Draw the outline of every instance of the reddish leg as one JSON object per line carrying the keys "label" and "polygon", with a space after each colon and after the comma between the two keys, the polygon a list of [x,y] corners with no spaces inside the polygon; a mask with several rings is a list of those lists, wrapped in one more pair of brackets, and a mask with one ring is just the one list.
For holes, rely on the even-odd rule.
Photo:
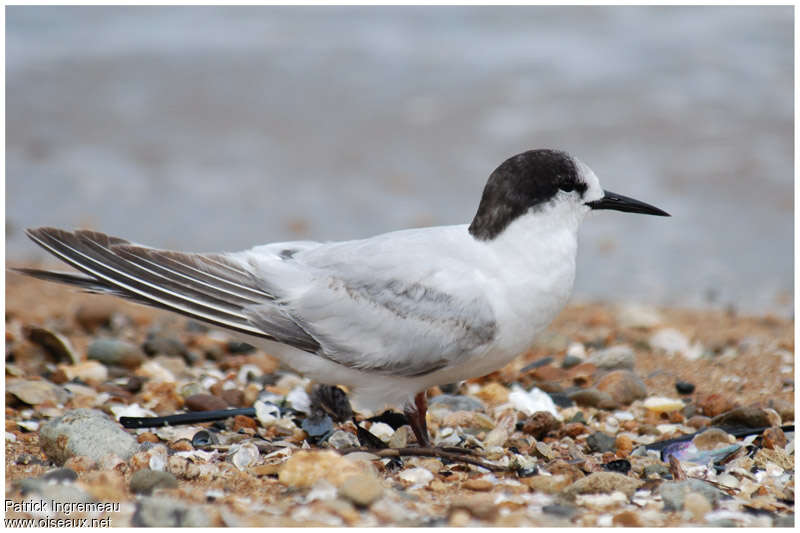
{"label": "reddish leg", "polygon": [[414,401],[415,407],[407,406],[404,412],[407,418],[417,440],[418,446],[427,448],[431,446],[427,427],[426,416],[427,409],[426,392],[424,391],[415,396]]}

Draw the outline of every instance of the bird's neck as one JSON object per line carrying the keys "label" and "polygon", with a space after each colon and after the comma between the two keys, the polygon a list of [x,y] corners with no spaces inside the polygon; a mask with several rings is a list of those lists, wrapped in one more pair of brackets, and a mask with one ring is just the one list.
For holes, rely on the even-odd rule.
{"label": "bird's neck", "polygon": [[490,242],[486,242],[486,254],[494,268],[491,273],[495,294],[495,312],[503,317],[504,331],[509,355],[515,355],[530,348],[536,334],[549,324],[568,301],[574,283],[577,247],[577,232],[580,220],[568,213],[554,211],[529,213],[513,221],[503,232]]}
{"label": "bird's neck", "polygon": [[495,274],[509,291],[509,302],[514,302],[520,306],[519,312],[524,313],[532,301],[538,301],[539,310],[547,310],[540,316],[554,315],[567,300],[571,292],[575,274],[578,227],[582,216],[569,209],[559,209],[560,206],[549,206],[549,210],[532,211],[516,219],[499,235],[486,245],[495,265]]}
{"label": "bird's neck", "polygon": [[524,257],[531,257],[538,262],[546,261],[542,254],[555,255],[554,259],[562,258],[564,254],[574,256],[576,250],[578,229],[584,215],[565,203],[558,203],[532,209],[516,219],[498,235],[487,244],[498,251],[504,250],[513,251]]}

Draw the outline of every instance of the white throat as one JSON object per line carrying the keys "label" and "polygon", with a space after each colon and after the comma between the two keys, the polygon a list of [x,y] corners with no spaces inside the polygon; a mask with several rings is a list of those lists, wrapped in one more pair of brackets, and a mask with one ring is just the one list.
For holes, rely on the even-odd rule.
{"label": "white throat", "polygon": [[543,247],[548,248],[555,246],[564,239],[577,242],[577,235],[580,224],[585,216],[590,211],[588,207],[579,206],[563,197],[558,197],[551,202],[532,208],[525,214],[519,217],[492,240],[498,247],[518,247],[522,249],[527,249]]}

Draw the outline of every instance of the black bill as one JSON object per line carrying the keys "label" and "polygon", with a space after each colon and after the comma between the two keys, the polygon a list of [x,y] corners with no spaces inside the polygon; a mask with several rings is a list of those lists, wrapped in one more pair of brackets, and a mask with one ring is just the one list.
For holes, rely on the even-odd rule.
{"label": "black bill", "polygon": [[641,201],[615,193],[606,190],[604,197],[598,200],[589,202],[586,205],[593,209],[606,209],[626,212],[655,215],[658,216],[670,216],[668,213],[656,207]]}

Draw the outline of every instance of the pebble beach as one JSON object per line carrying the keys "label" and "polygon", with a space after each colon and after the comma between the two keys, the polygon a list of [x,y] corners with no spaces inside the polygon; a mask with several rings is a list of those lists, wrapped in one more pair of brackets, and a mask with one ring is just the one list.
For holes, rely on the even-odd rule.
{"label": "pebble beach", "polygon": [[[268,354],[205,325],[109,297],[95,296],[6,272],[5,482],[7,526],[249,526],[792,527],[794,523],[794,10],[789,6],[112,6],[10,6],[7,10],[6,266],[52,267],[23,231],[31,227],[95,228],[161,249],[235,250],[270,241],[356,239],[396,229],[471,221],[487,177],[507,156],[534,148],[563,148],[588,163],[608,189],[652,203],[672,214],[670,219],[604,213],[588,219],[581,230],[574,298],[529,351],[488,376],[430,389],[427,423],[438,452],[423,453],[399,412],[354,412],[344,388],[313,384]],[[130,418],[204,415],[230,409],[236,414],[211,421],[131,428]]]}
{"label": "pebble beach", "polygon": [[[278,360],[221,332],[170,314],[29,279],[9,271],[6,278],[6,497],[13,502],[5,517],[76,524],[84,519],[111,526],[702,526],[791,527],[794,523],[794,320],[775,315],[743,316],[734,311],[647,307],[640,305],[572,302],[540,337],[535,349],[490,375],[429,390],[428,426],[436,445],[466,448],[486,467],[441,457],[394,454],[391,449],[414,450],[414,436],[397,413],[351,413],[344,389],[318,386],[280,365]],[[254,406],[254,414],[199,424],[125,430],[118,419]]]}

